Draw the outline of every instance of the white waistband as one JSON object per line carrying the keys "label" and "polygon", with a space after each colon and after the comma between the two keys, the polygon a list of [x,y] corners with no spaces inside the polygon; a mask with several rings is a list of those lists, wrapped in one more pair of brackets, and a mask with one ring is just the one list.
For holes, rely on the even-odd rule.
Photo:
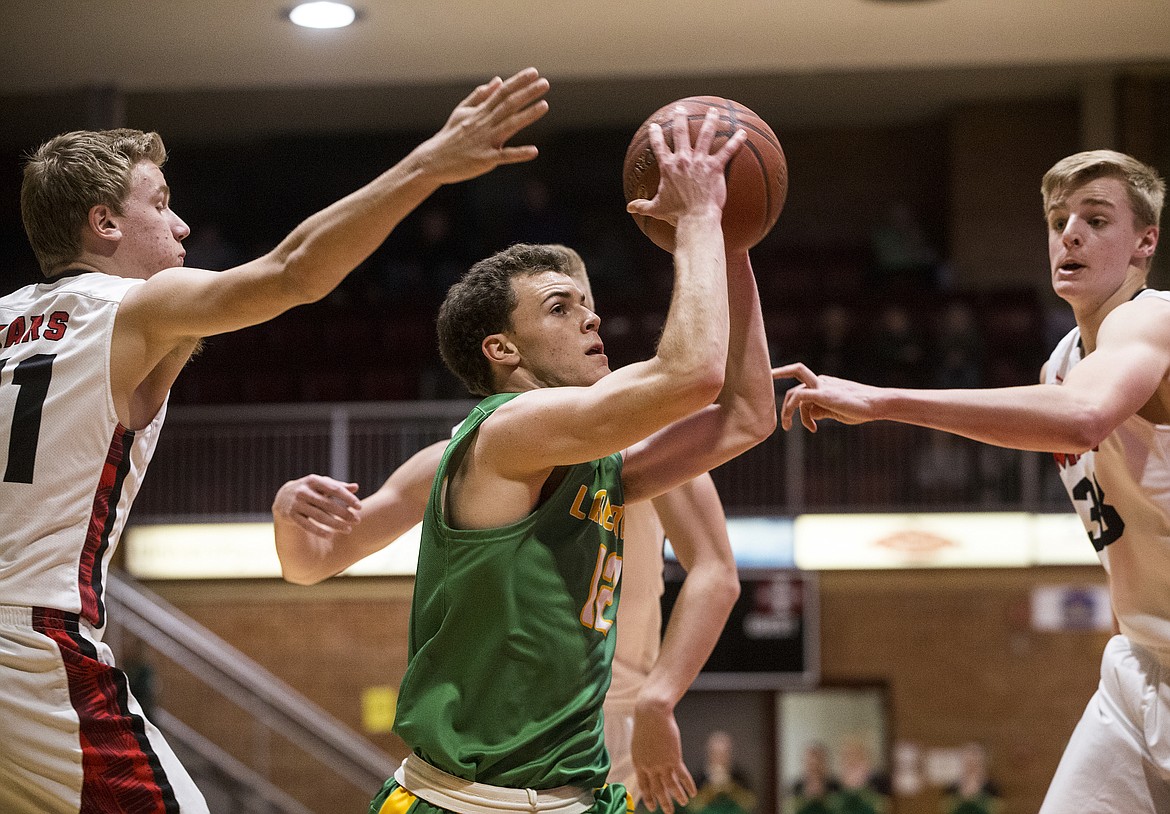
{"label": "white waistband", "polygon": [[593,793],[578,787],[568,786],[542,790],[506,788],[465,780],[449,774],[427,763],[412,753],[393,774],[398,784],[417,797],[437,806],[459,814],[499,814],[503,812],[531,812],[535,814],[582,814],[594,805]]}
{"label": "white waistband", "polygon": [[32,627],[32,608],[20,606],[0,605],[0,624],[24,627]]}

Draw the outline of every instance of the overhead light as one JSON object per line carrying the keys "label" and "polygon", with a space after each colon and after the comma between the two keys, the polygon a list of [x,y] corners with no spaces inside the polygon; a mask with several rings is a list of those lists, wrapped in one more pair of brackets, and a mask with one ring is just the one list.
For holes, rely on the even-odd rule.
{"label": "overhead light", "polygon": [[356,12],[352,7],[343,3],[319,1],[315,2],[302,3],[291,10],[288,15],[290,20],[295,24],[304,27],[320,29],[328,29],[345,27],[353,23],[356,17]]}

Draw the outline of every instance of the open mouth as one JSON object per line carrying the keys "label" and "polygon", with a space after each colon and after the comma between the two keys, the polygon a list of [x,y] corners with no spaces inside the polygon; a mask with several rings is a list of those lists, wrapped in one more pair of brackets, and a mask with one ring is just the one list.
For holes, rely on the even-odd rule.
{"label": "open mouth", "polygon": [[1060,265],[1059,269],[1063,271],[1075,271],[1084,268],[1083,264],[1072,261],[1068,261]]}
{"label": "open mouth", "polygon": [[587,355],[600,355],[604,354],[604,349],[602,344],[592,346],[587,352]]}

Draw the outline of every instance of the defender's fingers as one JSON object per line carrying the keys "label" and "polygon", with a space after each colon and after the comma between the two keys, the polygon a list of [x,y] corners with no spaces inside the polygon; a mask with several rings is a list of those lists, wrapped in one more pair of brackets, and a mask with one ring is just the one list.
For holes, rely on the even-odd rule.
{"label": "defender's fingers", "polygon": [[289,516],[293,523],[305,531],[315,536],[329,533],[332,531],[349,531],[349,529],[336,529],[316,522],[312,519],[302,514],[293,514]]}
{"label": "defender's fingers", "polygon": [[[509,94],[513,92],[518,88],[543,80],[538,71],[535,67],[527,67],[512,75],[502,82],[502,89],[505,94]],[[547,86],[547,79],[543,79],[544,82]]]}
{"label": "defender's fingers", "polygon": [[813,416],[812,412],[815,406],[810,403],[801,403],[801,414],[802,424],[811,432],[817,432],[817,424]]}
{"label": "defender's fingers", "polygon": [[496,137],[500,145],[504,144],[517,133],[541,118],[548,112],[549,106],[547,100],[539,100],[507,116],[496,127]]}
{"label": "defender's fingers", "polygon": [[780,419],[781,426],[786,432],[792,428],[792,418],[796,408],[795,403],[790,400],[786,393],[781,406]]}
{"label": "defender's fingers", "polygon": [[815,373],[804,364],[799,362],[777,367],[772,369],[772,378],[775,380],[794,378],[808,387],[815,388],[818,382],[818,378]]}
{"label": "defender's fingers", "polygon": [[493,117],[497,119],[505,119],[515,112],[531,106],[548,92],[550,86],[547,79],[541,78],[529,84],[517,87],[509,90],[506,85],[500,89],[496,97],[489,102]]}
{"label": "defender's fingers", "polygon": [[477,106],[487,100],[502,84],[502,80],[497,76],[486,82],[477,86],[469,95],[462,100],[459,107],[470,106]]}

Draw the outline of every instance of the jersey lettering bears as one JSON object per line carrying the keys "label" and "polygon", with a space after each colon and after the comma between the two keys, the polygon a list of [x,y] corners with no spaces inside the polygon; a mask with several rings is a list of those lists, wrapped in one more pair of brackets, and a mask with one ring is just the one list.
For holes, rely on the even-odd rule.
{"label": "jersey lettering bears", "polygon": [[52,341],[58,341],[64,337],[70,316],[68,312],[57,310],[48,315],[40,314],[26,317],[22,315],[14,317],[10,323],[0,323],[0,347],[7,348],[13,345],[41,339]]}

